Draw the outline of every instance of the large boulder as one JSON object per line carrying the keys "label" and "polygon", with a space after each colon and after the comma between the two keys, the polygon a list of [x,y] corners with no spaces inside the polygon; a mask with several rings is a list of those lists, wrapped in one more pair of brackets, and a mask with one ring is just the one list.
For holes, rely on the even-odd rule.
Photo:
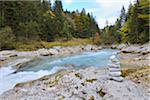
{"label": "large boulder", "polygon": [[102,46],[98,46],[97,48],[98,50],[102,50],[104,48]]}
{"label": "large boulder", "polygon": [[91,51],[93,47],[92,45],[88,45],[84,47],[84,50],[87,51]]}
{"label": "large boulder", "polygon": [[98,50],[98,47],[93,45],[91,49],[91,50],[96,51]]}
{"label": "large boulder", "polygon": [[18,56],[23,57],[29,56],[27,57],[33,57],[40,56],[40,55],[39,51],[29,51],[27,52],[18,52]]}
{"label": "large boulder", "polygon": [[51,49],[55,49],[59,52],[60,51],[62,47],[60,46],[55,46]]}
{"label": "large boulder", "polygon": [[58,55],[59,53],[60,52],[56,49],[52,48],[48,50],[49,54],[52,55]]}
{"label": "large boulder", "polygon": [[111,49],[117,49],[117,45],[111,45]]}
{"label": "large boulder", "polygon": [[50,52],[46,49],[42,48],[44,49],[39,49],[38,52],[41,56],[49,56],[50,54]]}
{"label": "large boulder", "polygon": [[132,45],[122,49],[121,52],[126,53],[137,53],[146,54],[150,53],[150,45],[149,44],[145,44],[141,46],[137,45]]}
{"label": "large boulder", "polygon": [[121,50],[123,53],[133,53],[139,48],[137,46],[131,45],[131,46],[124,48]]}
{"label": "large boulder", "polygon": [[150,45],[148,44],[146,44],[141,46],[140,45],[139,49],[136,50],[137,53],[146,54],[150,53]]}
{"label": "large boulder", "polygon": [[121,44],[117,46],[117,49],[121,50],[122,49],[126,47],[126,45],[125,44]]}
{"label": "large boulder", "polygon": [[0,57],[0,61],[5,61],[7,59],[4,57]]}
{"label": "large boulder", "polygon": [[16,57],[17,56],[17,52],[16,51],[8,50],[3,50],[5,51],[1,51],[0,54],[1,57]]}

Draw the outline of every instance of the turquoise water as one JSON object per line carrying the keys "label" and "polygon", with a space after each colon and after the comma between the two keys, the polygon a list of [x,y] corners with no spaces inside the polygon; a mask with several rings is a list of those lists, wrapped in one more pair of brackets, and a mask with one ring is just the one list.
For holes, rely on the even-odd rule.
{"label": "turquoise water", "polygon": [[46,75],[54,74],[55,73],[62,69],[66,69],[69,68],[65,66],[69,65],[73,65],[75,69],[79,69],[80,68],[92,66],[99,67],[106,67],[110,56],[116,52],[117,52],[116,50],[106,49],[95,52],[83,52],[83,53],[66,56],[58,57],[50,57],[39,59],[38,58],[33,60],[33,61],[27,63],[22,66],[22,69],[18,70],[17,72],[13,73],[15,70],[11,68],[11,66],[0,68],[0,94],[4,93],[6,91],[11,89],[18,83],[26,82],[29,81],[38,79]]}
{"label": "turquoise water", "polygon": [[117,52],[117,50],[107,49],[103,49],[105,50],[101,50],[97,52],[84,52],[79,54],[66,56],[58,57],[50,57],[42,59],[38,59],[29,63],[24,66],[24,69],[20,69],[23,71],[33,71],[46,70],[50,70],[54,67],[62,66],[66,66],[71,65],[75,67],[76,68],[82,68],[91,66],[100,67],[106,67],[108,62],[109,57],[116,52]]}

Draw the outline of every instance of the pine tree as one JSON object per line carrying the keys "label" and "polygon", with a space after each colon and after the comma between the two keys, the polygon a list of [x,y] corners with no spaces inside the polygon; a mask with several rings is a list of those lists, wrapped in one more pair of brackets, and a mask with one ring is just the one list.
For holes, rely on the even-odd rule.
{"label": "pine tree", "polygon": [[138,2],[137,2],[132,9],[132,12],[130,18],[128,19],[129,21],[129,29],[128,33],[129,31],[128,35],[129,39],[128,37],[129,41],[129,42],[134,43],[138,43],[139,41],[139,29],[140,25],[139,22],[140,24],[138,17],[137,18],[138,14]]}
{"label": "pine tree", "polygon": [[126,19],[126,14],[124,6],[123,6],[121,10],[120,20],[121,28],[124,24]]}
{"label": "pine tree", "polygon": [[63,11],[63,9],[61,0],[55,0],[54,6],[53,10],[54,8],[54,12],[56,16],[60,16],[61,18]]}

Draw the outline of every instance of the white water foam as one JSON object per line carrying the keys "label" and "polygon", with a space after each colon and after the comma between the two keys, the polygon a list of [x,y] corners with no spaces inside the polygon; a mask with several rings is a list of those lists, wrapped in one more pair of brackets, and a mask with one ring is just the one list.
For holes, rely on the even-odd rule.
{"label": "white water foam", "polygon": [[8,67],[2,67],[0,70],[0,79],[9,74],[13,73],[15,70],[13,70],[10,66]]}
{"label": "white water foam", "polygon": [[62,69],[66,69],[67,68],[61,67],[52,67],[54,68],[50,71],[45,70],[41,70],[37,72],[29,71],[31,72],[19,72],[15,74],[9,74],[15,71],[13,70],[9,67],[7,68],[1,68],[0,71],[1,75],[0,73],[0,95],[5,92],[11,89],[13,89],[16,84],[19,83],[25,82],[38,79],[46,75],[48,75],[53,74]]}
{"label": "white water foam", "polygon": [[[112,51],[109,55],[108,52],[104,50],[99,51],[101,52],[84,52],[78,55],[75,55],[62,58],[52,61],[47,62],[48,65],[55,65],[56,63],[56,65],[64,62],[72,59],[72,60],[81,59],[92,57],[98,56],[101,55],[108,55],[110,56],[114,54],[117,54],[117,51]],[[109,58],[109,57],[108,56],[108,58]]]}
{"label": "white water foam", "polygon": [[[46,75],[49,75],[54,73],[62,69],[67,69],[64,67],[53,67],[50,71],[46,70],[41,70],[37,72],[29,71],[27,73],[27,71],[15,73],[16,74],[10,74],[16,70],[11,69],[11,67],[4,67],[0,69],[0,94],[1,94],[8,90],[13,88],[17,83],[20,83],[29,81],[38,79]],[[72,56],[59,59],[49,62],[47,63],[50,64],[57,65],[57,63],[62,63],[60,62],[68,61],[70,59],[80,59],[84,58],[83,59],[88,57],[89,58],[99,55],[99,54],[108,54],[108,52],[107,52],[103,50],[104,51],[101,51],[96,53],[90,52],[86,52],[79,55]],[[113,53],[112,51],[109,55],[109,56],[116,52],[115,50]],[[12,65],[16,65],[16,63],[14,64],[9,64]],[[104,55],[100,55],[102,56]]]}

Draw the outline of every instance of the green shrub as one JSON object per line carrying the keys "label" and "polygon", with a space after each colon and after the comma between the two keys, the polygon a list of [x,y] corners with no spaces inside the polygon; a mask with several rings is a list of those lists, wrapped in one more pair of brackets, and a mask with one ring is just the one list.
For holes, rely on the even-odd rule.
{"label": "green shrub", "polygon": [[0,49],[13,49],[15,45],[14,46],[15,37],[12,33],[12,29],[11,28],[7,26],[7,27],[2,28],[0,31]]}
{"label": "green shrub", "polygon": [[19,31],[17,36],[20,37],[18,39],[20,40],[18,41],[25,42],[37,40],[39,40],[39,36],[41,33],[39,24],[35,21],[28,21],[30,22],[20,23],[19,22],[19,26],[17,27],[19,27]]}

